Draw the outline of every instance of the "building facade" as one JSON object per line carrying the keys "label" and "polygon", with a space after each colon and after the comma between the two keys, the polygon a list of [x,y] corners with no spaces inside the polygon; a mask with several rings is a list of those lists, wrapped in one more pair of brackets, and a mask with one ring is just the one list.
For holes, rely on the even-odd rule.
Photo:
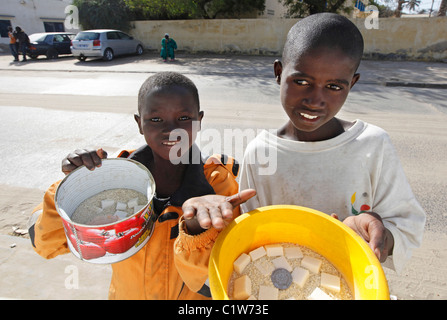
{"label": "building facade", "polygon": [[[1,0],[0,13],[0,44],[6,45],[10,43],[7,33],[8,26],[16,27],[20,26],[28,35],[41,32],[51,32],[68,31],[76,33],[80,30],[70,28],[74,25],[65,23],[66,18],[70,16],[71,12],[66,13],[66,8],[71,5],[72,0]],[[69,25],[70,29],[65,26]]]}
{"label": "building facade", "polygon": [[287,9],[277,0],[266,0],[265,3],[265,10],[261,15],[260,13],[259,18],[284,18],[287,12]]}

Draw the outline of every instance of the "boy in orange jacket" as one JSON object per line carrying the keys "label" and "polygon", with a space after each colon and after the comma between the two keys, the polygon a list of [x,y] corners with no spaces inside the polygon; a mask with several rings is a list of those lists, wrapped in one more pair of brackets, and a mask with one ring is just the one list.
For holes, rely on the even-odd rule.
{"label": "boy in orange jacket", "polygon": [[[236,178],[238,171],[238,165],[232,158],[224,156],[211,156],[207,160],[203,160],[197,147],[194,143],[203,115],[200,107],[197,89],[191,80],[177,73],[171,72],[163,72],[150,77],[141,87],[138,98],[138,114],[134,115],[140,132],[145,138],[147,144],[134,151],[123,151],[119,156],[135,160],[143,164],[151,171],[156,183],[156,194],[153,202],[157,218],[151,238],[143,248],[130,258],[112,265],[113,272],[109,294],[109,299],[210,299],[210,293],[206,283],[209,252],[220,229],[224,227],[224,219],[230,219],[239,214],[240,197],[236,197],[234,203],[226,202],[226,215],[202,223],[206,228],[201,228],[195,219],[190,219],[179,226],[179,219],[182,215],[182,205],[189,198],[212,194],[224,195],[228,197],[238,193]],[[30,229],[31,240],[36,252],[48,259],[69,252],[61,218],[56,211],[54,196],[59,182],[55,182],[46,192],[43,203],[34,210],[33,216],[37,216],[36,222]],[[108,156],[101,148],[99,151],[80,150],[68,155],[62,164],[62,171],[67,174],[79,166],[83,165],[92,170],[101,164],[101,160]],[[174,255],[174,244],[178,239],[183,245],[183,250]],[[186,139],[178,139],[174,133],[180,129],[188,134]],[[200,155],[199,161],[191,163],[191,154]]]}

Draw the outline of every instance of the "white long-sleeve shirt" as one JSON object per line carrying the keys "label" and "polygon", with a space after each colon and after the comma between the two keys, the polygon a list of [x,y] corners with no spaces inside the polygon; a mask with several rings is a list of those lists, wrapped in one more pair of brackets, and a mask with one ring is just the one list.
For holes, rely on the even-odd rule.
{"label": "white long-sleeve shirt", "polygon": [[262,206],[285,204],[309,207],[329,214],[337,213],[340,220],[363,211],[373,211],[380,215],[386,228],[390,230],[394,238],[393,255],[389,258],[392,268],[400,272],[411,255],[412,249],[420,246],[424,229],[426,214],[413,194],[395,150],[387,133],[379,127],[357,120],[349,130],[332,139],[315,142],[302,142],[279,138],[275,132],[262,131],[246,148],[240,178],[240,189],[252,188],[257,191],[257,195],[242,206],[243,211],[247,212]]}

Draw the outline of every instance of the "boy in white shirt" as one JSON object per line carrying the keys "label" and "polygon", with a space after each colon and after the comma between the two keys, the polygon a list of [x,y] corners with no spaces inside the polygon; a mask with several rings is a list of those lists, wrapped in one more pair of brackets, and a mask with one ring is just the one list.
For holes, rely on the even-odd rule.
{"label": "boy in white shirt", "polygon": [[[420,246],[425,223],[425,213],[413,195],[395,150],[386,131],[360,120],[351,122],[336,118],[350,91],[361,76],[356,72],[363,54],[363,38],[356,26],[346,18],[335,14],[324,13],[310,16],[299,21],[289,32],[283,53],[282,62],[275,61],[274,69],[277,83],[281,86],[280,95],[282,106],[289,118],[286,124],[274,133],[264,131],[249,144],[245,153],[240,176],[240,190],[255,189],[257,194],[242,205],[242,211],[247,212],[262,206],[282,204],[294,204],[315,209],[337,217],[359,234],[369,245],[382,263],[390,256],[391,267],[400,272],[411,255],[412,249]],[[209,202],[204,207],[198,199],[192,199],[183,206],[185,219],[192,219],[196,211],[201,227],[208,227],[218,220],[218,214]],[[275,174],[264,174],[266,165],[259,156],[267,152],[277,152],[276,163],[266,164],[276,168]],[[222,204],[224,197],[212,199],[220,206],[222,217],[227,219],[230,215],[229,209]]]}

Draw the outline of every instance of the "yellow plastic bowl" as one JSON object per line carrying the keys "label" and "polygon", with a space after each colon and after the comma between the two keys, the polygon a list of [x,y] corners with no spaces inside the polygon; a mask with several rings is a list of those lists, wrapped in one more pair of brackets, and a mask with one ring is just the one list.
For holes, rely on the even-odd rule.
{"label": "yellow plastic bowl", "polygon": [[302,245],[322,255],[336,267],[344,277],[355,298],[361,300],[384,300],[389,299],[389,291],[387,281],[380,263],[365,241],[352,230],[341,222],[324,213],[312,209],[296,206],[277,205],[259,208],[236,218],[218,237],[211,253],[209,265],[209,273],[210,287],[213,299],[220,300],[229,300],[227,289],[230,277],[233,271],[233,262],[242,254],[267,244],[286,242]]}

